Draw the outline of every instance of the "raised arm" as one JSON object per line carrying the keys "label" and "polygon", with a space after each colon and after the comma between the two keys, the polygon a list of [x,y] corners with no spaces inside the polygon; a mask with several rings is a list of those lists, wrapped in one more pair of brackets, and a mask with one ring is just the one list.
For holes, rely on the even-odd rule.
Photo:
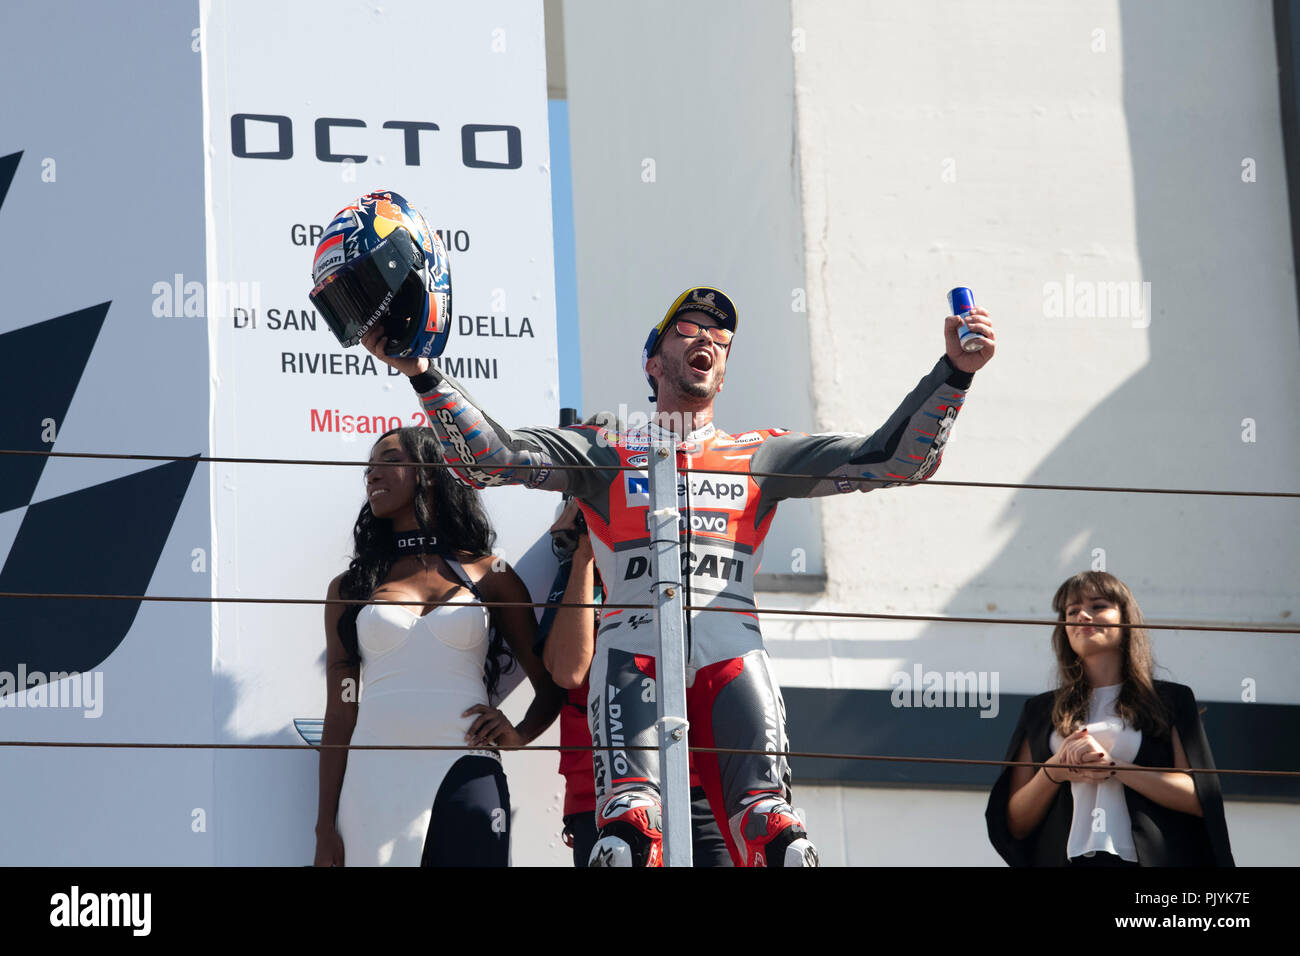
{"label": "raised arm", "polygon": [[617,476],[612,472],[571,469],[562,466],[620,465],[616,451],[600,441],[601,429],[591,426],[576,426],[564,429],[541,427],[507,429],[492,419],[459,382],[441,372],[426,359],[401,359],[385,355],[381,328],[377,326],[362,342],[378,359],[409,376],[429,422],[441,441],[443,454],[454,476],[463,483],[478,488],[510,484],[566,492],[582,500],[599,493]]}
{"label": "raised arm", "polygon": [[[558,685],[567,689],[578,689],[587,678],[594,654],[595,634],[595,608],[566,606],[547,610],[539,627],[538,642],[543,644],[542,657],[544,664]],[[585,533],[578,538],[578,546],[568,567],[567,580],[558,601],[567,605],[593,603],[595,583],[595,564],[589,537]]]}
{"label": "raised arm", "polygon": [[773,503],[788,498],[821,496],[839,492],[870,491],[883,485],[873,482],[850,481],[855,478],[870,478],[890,482],[929,477],[937,470],[952,425],[961,408],[972,376],[955,368],[945,355],[908,395],[884,424],[870,435],[857,433],[787,434],[766,440],[751,458],[751,471],[797,475],[830,476],[824,479],[755,477],[764,499]]}
{"label": "raised arm", "polygon": [[[344,609],[344,605],[326,604],[324,615],[326,650],[326,680],[327,696],[321,745],[346,745],[350,742],[358,714],[359,664],[349,659],[338,633],[338,624]],[[344,866],[344,849],[336,828],[337,809],[347,763],[348,750],[322,747],[320,753],[318,815],[316,826],[317,843],[314,863],[318,866]],[[336,577],[329,585],[326,598],[333,600],[340,598],[339,585],[340,578]]]}
{"label": "raised arm", "polygon": [[[788,434],[764,441],[751,460],[751,471],[828,477],[821,481],[802,478],[755,478],[764,499],[774,505],[785,498],[822,496],[837,492],[870,491],[886,483],[930,477],[938,468],[949,433],[976,372],[992,359],[997,342],[986,310],[977,309],[967,325],[987,341],[981,352],[963,352],[958,337],[959,320],[951,315],[944,320],[945,353],[884,424],[869,435],[856,433]],[[858,478],[877,479],[869,482],[850,480]]]}
{"label": "raised arm", "polygon": [[411,380],[430,423],[441,441],[444,458],[459,481],[478,488],[511,484],[569,493],[581,499],[606,488],[615,475],[585,470],[554,466],[619,465],[616,453],[599,442],[600,429],[593,426],[576,426],[565,428],[530,427],[510,430],[497,423],[479,406],[463,386],[433,367]]}

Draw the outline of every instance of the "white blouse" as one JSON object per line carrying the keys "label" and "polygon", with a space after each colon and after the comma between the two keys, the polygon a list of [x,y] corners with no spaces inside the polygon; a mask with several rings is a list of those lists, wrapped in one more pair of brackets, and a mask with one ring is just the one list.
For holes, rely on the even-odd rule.
{"label": "white blouse", "polygon": [[[1071,783],[1073,815],[1067,846],[1067,858],[1093,855],[1098,852],[1112,853],[1129,862],[1139,862],[1133,842],[1131,822],[1122,783],[1113,778],[1100,783],[1075,781]],[[1114,709],[1122,685],[1117,684],[1093,688],[1086,725],[1090,733],[1114,760],[1132,762],[1139,750],[1142,738],[1141,731],[1127,725]],[[1054,729],[1048,740],[1053,753],[1060,751],[1063,740]]]}

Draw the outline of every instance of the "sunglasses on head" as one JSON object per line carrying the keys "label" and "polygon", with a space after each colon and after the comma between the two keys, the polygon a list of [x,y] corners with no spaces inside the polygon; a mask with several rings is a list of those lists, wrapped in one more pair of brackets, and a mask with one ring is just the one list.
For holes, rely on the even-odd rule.
{"label": "sunglasses on head", "polygon": [[706,327],[694,322],[679,319],[674,322],[677,333],[690,340],[698,336],[701,330],[706,332],[713,342],[724,347],[729,346],[733,336],[733,331],[718,327]]}

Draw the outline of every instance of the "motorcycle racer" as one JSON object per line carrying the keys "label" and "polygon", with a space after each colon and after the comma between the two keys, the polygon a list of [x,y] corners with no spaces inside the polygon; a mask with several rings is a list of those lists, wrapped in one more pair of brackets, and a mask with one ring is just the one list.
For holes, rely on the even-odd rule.
{"label": "motorcycle racer", "polygon": [[722,385],[739,314],[730,298],[716,288],[698,287],[679,295],[647,338],[641,364],[658,402],[655,418],[644,428],[619,431],[616,425],[507,429],[488,417],[463,386],[424,359],[387,357],[383,330],[376,325],[363,340],[369,351],[408,376],[443,444],[445,459],[458,479],[479,488],[512,484],[567,493],[580,501],[599,570],[608,592],[590,676],[589,716],[594,741],[599,839],[592,853],[592,866],[659,865],[663,859],[657,752],[620,749],[654,745],[656,633],[651,612],[617,608],[618,604],[650,604],[652,588],[647,457],[651,442],[668,436],[676,440],[686,616],[686,677],[691,746],[747,749],[759,755],[694,753],[700,779],[736,865],[816,866],[817,853],[790,804],[790,776],[787,762],[784,706],[762,642],[752,586],[765,538],[780,500],[850,492],[933,475],[974,374],[993,357],[996,342],[987,311],[976,308],[965,323],[987,342],[981,352],[963,352],[958,341],[959,318],[945,319],[945,353],[881,426],[872,433],[802,434],[772,427],[730,435],[713,424],[713,402]]}

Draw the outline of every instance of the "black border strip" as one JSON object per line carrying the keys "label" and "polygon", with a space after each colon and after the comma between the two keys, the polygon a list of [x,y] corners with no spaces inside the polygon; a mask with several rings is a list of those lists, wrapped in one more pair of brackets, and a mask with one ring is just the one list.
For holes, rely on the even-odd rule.
{"label": "black border strip", "polygon": [[[978,707],[898,707],[893,702],[894,691],[789,687],[781,689],[786,705],[790,747],[792,751],[1002,760],[1028,694],[998,694],[995,717],[981,717]],[[1207,701],[1197,701],[1217,767],[1237,769],[1300,770],[1300,705]],[[866,785],[990,790],[1000,771],[1000,767],[873,761],[791,758],[796,793],[799,784]],[[1225,798],[1300,803],[1300,780],[1283,778],[1223,775],[1218,778]]]}

